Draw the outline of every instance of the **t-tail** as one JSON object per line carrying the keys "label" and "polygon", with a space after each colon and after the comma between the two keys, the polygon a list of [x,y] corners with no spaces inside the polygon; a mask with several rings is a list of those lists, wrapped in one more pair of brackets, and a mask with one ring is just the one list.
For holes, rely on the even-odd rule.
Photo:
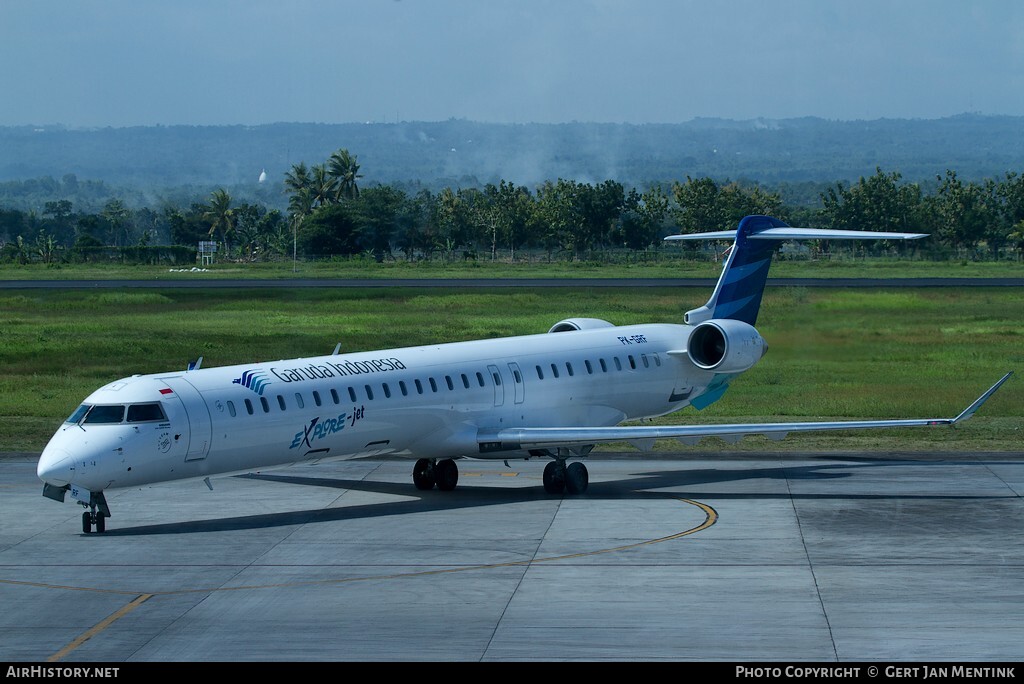
{"label": "t-tail", "polygon": [[756,323],[772,257],[776,249],[782,242],[792,240],[868,240],[872,239],[905,240],[922,238],[928,234],[795,228],[773,217],[750,214],[741,220],[736,230],[684,234],[669,236],[665,240],[734,240],[716,287],[707,303],[686,313],[684,321],[692,326],[711,319],[733,319],[752,325]]}

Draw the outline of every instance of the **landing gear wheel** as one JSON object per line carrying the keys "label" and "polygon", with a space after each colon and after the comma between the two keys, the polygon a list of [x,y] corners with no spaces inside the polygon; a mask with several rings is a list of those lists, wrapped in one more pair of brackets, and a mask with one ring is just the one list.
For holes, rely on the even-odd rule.
{"label": "landing gear wheel", "polygon": [[563,463],[552,461],[545,466],[543,473],[543,478],[544,488],[547,493],[559,495],[563,493],[566,483],[566,469]]}
{"label": "landing gear wheel", "polygon": [[105,516],[101,513],[97,513],[95,517],[95,531],[98,533],[105,533]]}
{"label": "landing gear wheel", "polygon": [[83,533],[88,534],[92,533],[92,515],[89,511],[85,511],[82,515],[82,523]]}
{"label": "landing gear wheel", "polygon": [[417,489],[422,490],[431,490],[435,486],[436,480],[436,469],[433,461],[429,459],[420,459],[415,462],[413,473],[413,480]]}
{"label": "landing gear wheel", "polygon": [[435,470],[435,475],[438,488],[442,491],[451,491],[456,488],[458,480],[458,469],[454,460],[450,459],[446,459],[437,463]]}
{"label": "landing gear wheel", "polygon": [[566,491],[570,494],[583,494],[587,490],[589,483],[589,474],[585,465],[580,462],[574,462],[566,468],[565,483]]}

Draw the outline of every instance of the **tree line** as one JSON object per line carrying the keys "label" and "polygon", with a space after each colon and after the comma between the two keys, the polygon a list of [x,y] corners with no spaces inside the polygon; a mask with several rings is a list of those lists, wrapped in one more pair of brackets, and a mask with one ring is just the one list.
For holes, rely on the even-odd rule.
{"label": "tree line", "polygon": [[[294,164],[279,186],[288,199],[286,212],[255,202],[236,202],[224,188],[213,191],[206,202],[130,210],[120,199],[110,199],[99,212],[78,212],[67,198],[48,201],[40,213],[0,208],[0,260],[17,263],[110,260],[184,263],[195,259],[195,247],[200,240],[217,240],[221,258],[247,261],[363,255],[377,259],[521,259],[542,254],[549,259],[599,259],[612,252],[657,252],[667,234],[731,229],[747,214],[770,214],[797,226],[930,233],[929,255],[939,258],[1020,258],[1024,251],[1024,177],[1010,171],[998,179],[965,182],[951,169],[926,191],[919,184],[903,182],[900,174],[876,168],[875,174],[852,183],[835,183],[821,192],[818,206],[785,204],[780,194],[755,184],[698,177],[638,190],[612,180],[592,183],[569,179],[548,180],[532,189],[506,180],[475,187],[411,190],[395,185],[359,186],[363,177],[358,158],[341,148],[320,165]],[[867,248],[881,252],[891,247],[883,242]]]}

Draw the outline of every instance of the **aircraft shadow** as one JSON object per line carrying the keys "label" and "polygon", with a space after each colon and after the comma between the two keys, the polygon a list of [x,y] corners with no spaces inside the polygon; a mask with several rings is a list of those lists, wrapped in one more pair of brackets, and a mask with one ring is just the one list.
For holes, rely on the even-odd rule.
{"label": "aircraft shadow", "polygon": [[[269,474],[248,474],[238,478],[284,483],[299,486],[312,486],[418,498],[338,508],[323,508],[205,520],[164,523],[107,530],[105,536],[126,536],[203,533],[268,528],[492,506],[533,501],[549,501],[563,498],[545,492],[541,484],[529,487],[499,487],[462,484],[453,492],[417,491],[410,482],[390,482]],[[760,467],[744,469],[685,469],[631,474],[629,479],[591,483],[584,499],[590,501],[637,500],[680,498],[811,500],[924,500],[1017,498],[1012,495],[998,496],[836,493],[748,492],[729,492],[687,491],[690,487],[753,480],[829,480],[849,478],[855,475],[851,470],[906,464],[906,462],[873,462],[860,464],[836,463],[790,467]]]}

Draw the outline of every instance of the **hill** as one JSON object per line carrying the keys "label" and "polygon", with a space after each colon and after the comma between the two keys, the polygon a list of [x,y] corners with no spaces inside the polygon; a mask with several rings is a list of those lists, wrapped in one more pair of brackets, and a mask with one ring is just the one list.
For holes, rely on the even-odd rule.
{"label": "hill", "polygon": [[558,177],[592,182],[610,179],[638,187],[688,176],[755,180],[768,185],[851,180],[874,173],[876,167],[900,172],[906,181],[930,181],[950,167],[966,179],[1000,176],[1007,171],[1024,169],[1024,117],[964,115],[933,120],[832,121],[814,118],[738,121],[703,118],[680,124],[567,123],[563,124],[493,124],[464,121],[345,124],[281,123],[256,126],[168,126],[71,130],[63,127],[0,127],[0,181],[69,175],[139,190],[187,186],[254,186],[264,168],[273,187],[296,162],[319,163],[340,147],[358,155],[366,184],[400,182],[432,187],[477,185],[504,179],[529,186]]}

